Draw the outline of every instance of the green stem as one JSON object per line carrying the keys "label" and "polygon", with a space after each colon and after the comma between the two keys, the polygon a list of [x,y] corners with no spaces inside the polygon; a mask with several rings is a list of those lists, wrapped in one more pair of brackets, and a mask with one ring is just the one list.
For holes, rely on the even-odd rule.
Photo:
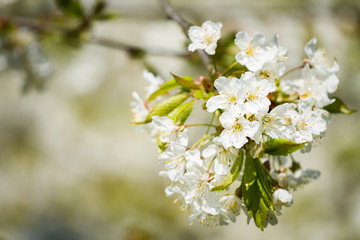
{"label": "green stem", "polygon": [[208,167],[206,172],[208,173],[209,172],[212,165],[216,157],[216,155],[211,161]]}
{"label": "green stem", "polygon": [[300,70],[305,67],[305,63],[300,66],[294,68],[285,73],[281,76],[279,78],[280,80],[284,78],[286,76],[298,70]]}
{"label": "green stem", "polygon": [[199,144],[200,144],[206,139],[214,136],[218,134],[216,133],[211,133],[213,134],[206,135],[204,136],[193,144],[193,146],[189,149],[192,150]]}
{"label": "green stem", "polygon": [[215,58],[215,56],[213,56],[212,59],[215,72],[218,72],[216,63]]}
{"label": "green stem", "polygon": [[229,71],[239,63],[235,60],[234,62],[230,64],[226,70],[221,74],[224,75],[228,74]]}
{"label": "green stem", "polygon": [[218,127],[218,126],[211,124],[188,124],[183,126],[186,128],[187,127],[202,126],[208,126],[208,128],[212,127],[216,127],[214,128]]}
{"label": "green stem", "polygon": [[[213,121],[215,117],[215,113],[213,113],[210,121],[209,125],[212,125]],[[208,126],[207,130],[206,130],[205,134],[206,136],[209,132],[211,126]]]}

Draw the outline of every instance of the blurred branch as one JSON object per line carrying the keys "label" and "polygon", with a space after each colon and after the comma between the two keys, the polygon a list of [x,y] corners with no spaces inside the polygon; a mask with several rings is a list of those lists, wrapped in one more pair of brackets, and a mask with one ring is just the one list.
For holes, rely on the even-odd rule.
{"label": "blurred branch", "polygon": [[[181,15],[177,13],[173,7],[171,5],[168,0],[159,0],[161,6],[167,17],[177,23],[181,27],[187,38],[189,38],[188,33],[189,28],[193,25],[184,19]],[[213,72],[215,71],[212,65],[212,61],[208,54],[203,50],[196,50],[199,55],[204,65],[208,70]]]}
{"label": "blurred branch", "polygon": [[167,0],[160,0],[160,3],[166,15],[169,19],[171,19],[180,25],[186,36],[188,36],[188,30],[192,24],[191,24],[185,20],[182,16],[177,13]]}
{"label": "blurred branch", "polygon": [[[138,57],[147,54],[155,55],[159,56],[182,57],[187,57],[188,54],[180,52],[166,50],[164,49],[154,49],[144,48],[127,44],[120,42],[107,39],[99,37],[92,37],[89,42],[95,44],[114,49],[126,51],[130,55],[134,57]],[[74,29],[67,28],[56,25],[50,22],[34,19],[16,16],[0,16],[0,23],[4,21],[9,21],[13,23],[18,27],[24,27],[29,28],[35,31],[45,33],[58,32],[62,32],[66,34],[71,33],[77,32],[81,32],[82,29],[86,29],[86,27],[81,27],[86,24],[81,24]]]}
{"label": "blurred branch", "polygon": [[144,48],[127,44],[120,42],[107,39],[99,37],[93,37],[90,42],[99,45],[115,49],[122,50],[128,53],[130,56],[137,57],[147,54],[160,56],[181,57],[185,57],[189,56],[185,53],[178,52],[166,50],[164,49],[152,49]]}
{"label": "blurred branch", "polygon": [[18,27],[24,27],[29,28],[35,31],[42,32],[66,31],[66,29],[64,28],[47,21],[43,21],[35,19],[25,17],[17,16],[0,15],[0,23],[3,22],[10,22],[14,24]]}

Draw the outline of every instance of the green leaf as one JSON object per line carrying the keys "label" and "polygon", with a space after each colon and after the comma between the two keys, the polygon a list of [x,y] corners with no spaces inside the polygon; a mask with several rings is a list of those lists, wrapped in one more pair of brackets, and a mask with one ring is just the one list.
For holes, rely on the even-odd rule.
{"label": "green leaf", "polygon": [[195,99],[191,101],[183,104],[174,109],[168,116],[171,120],[172,119],[175,124],[180,123],[178,124],[183,124],[187,119],[191,113],[192,111],[196,100]]}
{"label": "green leaf", "polygon": [[174,79],[169,81],[168,81],[161,85],[160,88],[149,96],[148,101],[149,102],[155,99],[159,96],[163,95],[169,92],[169,91],[178,87],[180,87],[180,86]]}
{"label": "green leaf", "polygon": [[264,152],[271,155],[287,155],[292,153],[304,147],[305,143],[296,143],[292,141],[284,139],[270,139],[264,143]]}
{"label": "green leaf", "polygon": [[183,93],[184,94],[177,94],[166,99],[154,106],[145,120],[145,123],[151,121],[153,116],[166,116],[181,104],[188,98],[188,95]]}
{"label": "green leaf", "polygon": [[61,10],[64,14],[75,17],[83,17],[84,15],[84,11],[83,6],[82,6],[80,1],[74,0],[56,0],[56,3],[57,5]]}
{"label": "green leaf", "polygon": [[215,187],[211,189],[211,191],[216,192],[220,192],[224,190],[228,187],[237,179],[239,175],[243,164],[244,154],[243,150],[239,150],[239,151],[238,155],[233,164],[231,168],[229,173],[227,175],[223,180],[222,183]]}
{"label": "green leaf", "polygon": [[357,110],[355,110],[349,109],[341,99],[337,97],[335,97],[335,101],[331,104],[324,107],[324,109],[331,113],[336,113],[351,114],[357,112]]}
{"label": "green leaf", "polygon": [[160,137],[157,138],[157,143],[159,150],[161,153],[165,151],[167,147],[167,143],[165,143],[160,141]]}
{"label": "green leaf", "polygon": [[184,88],[187,89],[192,90],[196,90],[200,89],[200,86],[195,84],[192,78],[190,77],[186,78],[177,76],[172,73],[171,74],[174,78],[176,82]]}
{"label": "green leaf", "polygon": [[[250,160],[246,160],[245,163],[245,168],[243,176],[243,182],[245,185],[246,189],[248,189],[256,180],[257,176],[256,165],[251,162]],[[246,159],[248,159],[251,157],[247,156]]]}
{"label": "green leaf", "polygon": [[272,187],[271,182],[272,180],[267,171],[258,158],[252,158],[249,153],[246,156],[244,174],[242,179],[241,188],[244,203],[251,217],[253,217],[255,222],[256,226],[263,230],[265,222],[267,218],[269,210],[273,211]]}
{"label": "green leaf", "polygon": [[195,97],[202,100],[207,100],[209,98],[207,93],[205,91],[203,85],[202,87],[201,85],[199,90],[195,90],[193,94],[194,94],[194,98]]}

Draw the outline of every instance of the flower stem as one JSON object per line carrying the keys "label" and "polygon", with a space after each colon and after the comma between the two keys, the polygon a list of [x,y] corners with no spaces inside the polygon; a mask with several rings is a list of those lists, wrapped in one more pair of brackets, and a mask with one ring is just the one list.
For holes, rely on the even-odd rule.
{"label": "flower stem", "polygon": [[206,170],[207,174],[209,172],[212,165],[216,157],[217,156],[213,157],[213,158],[208,166],[207,171]]}
{"label": "flower stem", "polygon": [[216,133],[211,133],[213,134],[206,135],[204,136],[193,144],[193,146],[189,149],[192,150],[198,145],[201,146],[200,144],[206,139],[207,139],[216,135],[218,134]]}
{"label": "flower stem", "polygon": [[230,70],[238,64],[238,63],[235,59],[235,61],[228,66],[228,68],[220,75],[227,75]]}
{"label": "flower stem", "polygon": [[[209,125],[212,125],[213,121],[215,117],[215,113],[213,113],[210,121]],[[206,136],[209,132],[211,126],[208,126],[207,130],[206,130],[205,134]]]}
{"label": "flower stem", "polygon": [[218,126],[211,124],[188,124],[183,126],[186,128],[187,127],[202,126],[208,126],[208,128],[212,127],[216,127],[214,128],[218,127]]}
{"label": "flower stem", "polygon": [[284,78],[286,76],[298,70],[300,70],[305,67],[305,64],[307,63],[305,63],[300,66],[294,68],[285,73],[281,76],[279,78],[280,80]]}

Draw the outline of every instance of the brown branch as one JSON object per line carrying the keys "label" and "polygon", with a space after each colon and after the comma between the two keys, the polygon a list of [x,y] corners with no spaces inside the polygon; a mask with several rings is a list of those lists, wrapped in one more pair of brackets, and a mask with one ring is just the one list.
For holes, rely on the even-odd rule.
{"label": "brown branch", "polygon": [[163,10],[168,18],[171,19],[181,26],[182,29],[187,37],[188,37],[188,30],[192,24],[191,24],[187,21],[180,15],[177,13],[167,0],[160,0],[160,3],[163,9]]}
{"label": "brown branch", "polygon": [[140,57],[145,54],[157,55],[158,56],[180,57],[185,57],[189,56],[185,53],[178,52],[166,50],[164,49],[152,49],[144,48],[124,43],[107,39],[99,37],[93,37],[90,41],[91,43],[115,49],[122,50],[126,52],[131,56],[136,57]]}
{"label": "brown branch", "polygon": [[[187,38],[189,38],[188,33],[189,28],[193,25],[184,19],[181,15],[177,13],[173,7],[171,5],[168,0],[159,0],[162,8],[168,18],[173,20],[175,22],[181,27]],[[215,71],[212,65],[212,61],[208,54],[203,50],[196,50],[199,55],[202,61],[204,66],[210,71],[214,73]]]}
{"label": "brown branch", "polygon": [[[93,37],[88,41],[91,43],[115,49],[122,50],[126,52],[130,55],[134,57],[139,57],[145,54],[157,55],[158,56],[184,57],[189,56],[185,53],[172,51],[161,49],[152,49],[139,47],[107,39],[99,37]],[[74,29],[67,28],[57,25],[56,25],[51,22],[35,19],[18,16],[12,16],[2,15],[0,18],[0,23],[3,21],[8,21],[12,23],[18,27],[25,27],[37,32],[44,33],[56,33],[54,32],[72,33],[78,29],[78,27]]]}
{"label": "brown branch", "polygon": [[278,78],[281,79],[282,79],[286,76],[287,76],[292,73],[298,70],[300,70],[304,68],[306,64],[305,61],[303,65],[302,63],[302,65],[289,70],[290,71],[288,71]]}

